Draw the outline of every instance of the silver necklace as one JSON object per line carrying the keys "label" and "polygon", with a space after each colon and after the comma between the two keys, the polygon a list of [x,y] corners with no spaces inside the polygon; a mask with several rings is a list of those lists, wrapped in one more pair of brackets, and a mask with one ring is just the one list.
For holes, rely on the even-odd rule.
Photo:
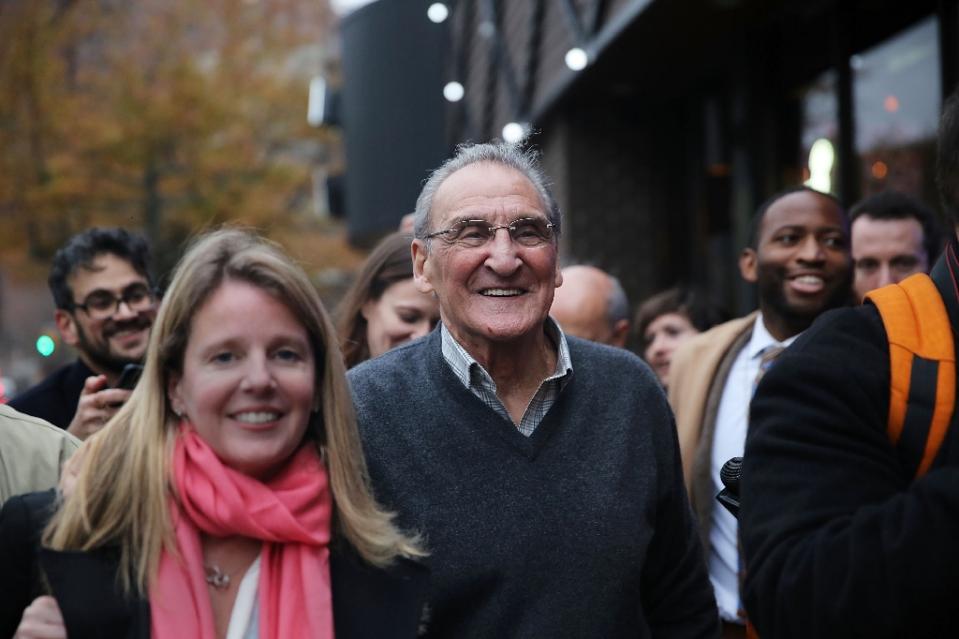
{"label": "silver necklace", "polygon": [[215,588],[220,589],[224,589],[228,587],[230,583],[230,576],[222,571],[216,564],[204,564],[206,582]]}

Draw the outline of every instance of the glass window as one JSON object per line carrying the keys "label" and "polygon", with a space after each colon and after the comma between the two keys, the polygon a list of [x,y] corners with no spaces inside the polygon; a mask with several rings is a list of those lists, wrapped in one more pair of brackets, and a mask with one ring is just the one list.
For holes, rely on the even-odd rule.
{"label": "glass window", "polygon": [[802,179],[805,184],[822,192],[835,193],[838,188],[838,148],[839,126],[837,89],[838,73],[833,68],[823,73],[811,84],[800,90],[801,114],[801,133],[800,164],[802,168]]}
{"label": "glass window", "polygon": [[894,189],[915,195],[929,203],[937,202],[933,181],[935,141],[941,98],[938,26],[937,18],[933,16],[870,49],[852,57],[855,134],[855,149],[861,166],[861,192],[864,196],[887,189]]}

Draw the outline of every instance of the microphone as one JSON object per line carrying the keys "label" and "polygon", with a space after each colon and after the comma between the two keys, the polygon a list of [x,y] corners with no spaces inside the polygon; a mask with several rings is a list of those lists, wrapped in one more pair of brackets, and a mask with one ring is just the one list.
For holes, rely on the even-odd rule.
{"label": "microphone", "polygon": [[742,457],[733,457],[726,462],[721,469],[720,476],[721,481],[724,487],[715,498],[737,519],[740,506],[739,494],[740,482],[742,474]]}

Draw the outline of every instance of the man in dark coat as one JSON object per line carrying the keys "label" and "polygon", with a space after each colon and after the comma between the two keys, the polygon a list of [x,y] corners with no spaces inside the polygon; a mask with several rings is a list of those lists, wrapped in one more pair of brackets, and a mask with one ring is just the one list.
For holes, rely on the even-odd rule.
{"label": "man in dark coat", "polygon": [[[741,540],[746,562],[744,594],[748,614],[762,638],[818,637],[925,638],[959,636],[959,617],[953,608],[959,581],[959,427],[951,427],[930,471],[919,479],[886,434],[890,400],[890,352],[887,334],[877,309],[869,304],[826,314],[797,341],[763,379],[752,403],[752,429],[745,451],[742,481]],[[939,139],[939,188],[953,226],[959,221],[959,99],[955,95],[945,103]],[[955,284],[959,279],[959,242],[954,232],[949,245],[931,275],[946,307],[955,339],[959,331],[959,298]]]}

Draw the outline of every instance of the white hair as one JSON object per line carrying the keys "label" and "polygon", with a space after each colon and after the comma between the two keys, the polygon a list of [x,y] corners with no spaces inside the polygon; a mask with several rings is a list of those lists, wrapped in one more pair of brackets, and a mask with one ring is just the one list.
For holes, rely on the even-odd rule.
{"label": "white hair", "polygon": [[419,239],[426,239],[426,235],[430,232],[431,212],[434,197],[440,186],[450,175],[463,168],[476,163],[493,163],[517,170],[529,180],[537,192],[548,219],[553,225],[554,235],[559,236],[561,229],[561,217],[559,209],[552,195],[545,175],[540,165],[539,154],[531,149],[523,150],[514,144],[499,142],[478,144],[469,143],[458,146],[453,156],[432,172],[426,181],[416,203],[414,215],[414,236]]}

